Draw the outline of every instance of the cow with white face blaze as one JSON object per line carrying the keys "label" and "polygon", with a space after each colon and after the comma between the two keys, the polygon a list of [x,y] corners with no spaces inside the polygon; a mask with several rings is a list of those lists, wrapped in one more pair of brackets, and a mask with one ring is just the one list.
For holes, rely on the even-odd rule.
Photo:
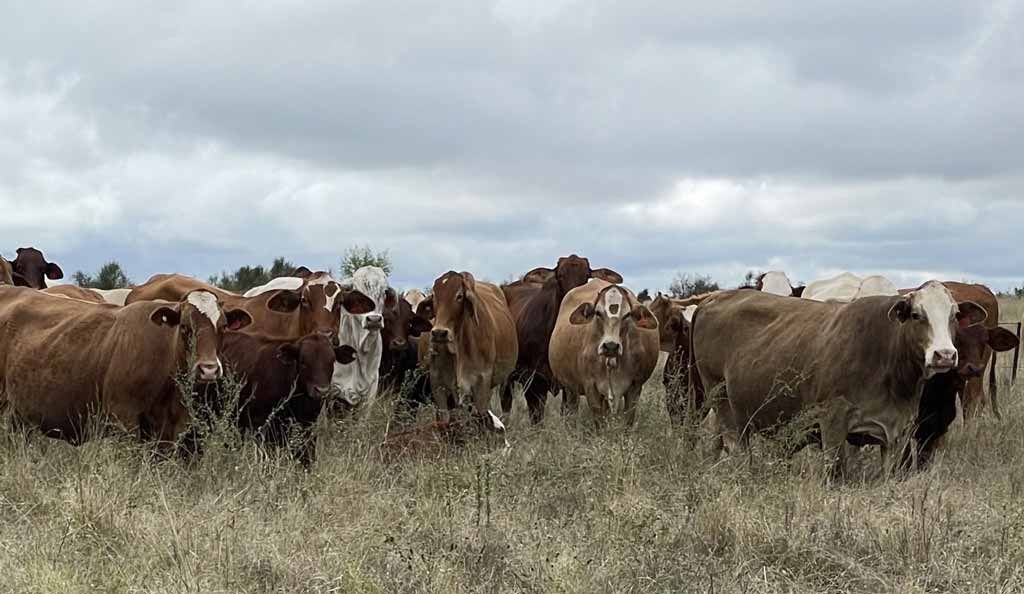
{"label": "cow with white face blaze", "polygon": [[639,302],[631,291],[619,285],[596,279],[569,292],[562,301],[551,341],[549,357],[554,379],[564,388],[563,413],[574,413],[578,406],[579,394],[585,395],[596,423],[601,425],[617,399],[620,403],[620,411],[629,425],[635,422],[636,406],[643,386],[652,374],[657,363],[660,343],[657,320],[651,311]]}
{"label": "cow with white face blaze", "polygon": [[694,316],[691,379],[694,388],[716,397],[712,405],[725,432],[745,445],[751,433],[770,433],[804,414],[813,414],[818,431],[807,431],[807,443],[820,439],[833,475],[843,474],[845,441],[858,445],[876,444],[882,446],[883,457],[908,432],[916,416],[926,381],[934,375],[956,368],[959,357],[952,338],[960,319],[967,327],[984,322],[986,311],[971,301],[957,303],[943,284],[933,280],[904,296],[872,296],[846,304],[790,299],[753,291],[726,291],[704,300]]}
{"label": "cow with white face blaze", "polygon": [[343,306],[338,333],[341,344],[351,345],[357,350],[356,361],[348,365],[336,364],[332,382],[340,389],[341,397],[353,405],[362,403],[377,396],[379,388],[381,359],[384,347],[381,333],[384,323],[384,310],[397,305],[397,293],[389,286],[387,274],[383,269],[373,266],[367,266],[356,270],[350,278],[340,281],[341,287],[358,291],[370,298],[373,303],[373,309],[367,312],[355,313]]}

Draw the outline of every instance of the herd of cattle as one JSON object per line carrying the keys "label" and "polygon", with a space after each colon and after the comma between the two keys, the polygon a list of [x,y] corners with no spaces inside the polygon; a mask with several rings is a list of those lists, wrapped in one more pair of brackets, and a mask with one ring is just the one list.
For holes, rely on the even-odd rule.
{"label": "herd of cattle", "polygon": [[[714,292],[680,300],[662,296],[641,301],[612,269],[591,267],[587,259],[572,254],[502,286],[476,280],[471,273],[450,271],[435,279],[431,292],[395,292],[382,269],[366,266],[342,281],[304,268],[239,295],[180,274],[160,274],[133,288],[103,291],[68,285],[46,286],[64,274],[35,248],[21,248],[13,261],[0,260],[0,409],[10,409],[12,419],[74,443],[86,438],[92,417],[108,419],[145,440],[181,444],[192,426],[190,399],[199,396],[218,412],[231,412],[242,430],[259,431],[280,443],[291,428],[309,429],[327,403],[355,407],[384,390],[398,392],[400,409],[433,402],[440,427],[465,405],[485,429],[503,433],[513,404],[513,384],[522,386],[531,421],[542,422],[548,395],[562,394],[562,414],[575,413],[582,394],[600,427],[614,406],[632,424],[643,386],[654,372],[661,351],[667,352],[664,377],[667,411],[675,423],[706,422],[715,427],[716,447],[745,446],[753,433],[772,434],[796,420],[811,419],[792,451],[812,443],[820,444],[833,473],[842,473],[845,445],[880,445],[883,457],[906,438],[915,445],[899,451],[904,464],[926,465],[956,416],[958,395],[966,417],[977,413],[989,401],[998,416],[994,352],[1015,349],[1019,338],[998,326],[998,301],[986,286],[934,281],[903,291],[885,279],[846,274],[794,288],[783,272],[766,272],[753,288]],[[217,387],[227,364],[242,381],[241,398],[228,404]],[[490,409],[494,390],[500,390],[501,416]],[[303,464],[312,461],[309,445],[296,452]],[[988,397],[982,384],[986,367],[990,370]]]}

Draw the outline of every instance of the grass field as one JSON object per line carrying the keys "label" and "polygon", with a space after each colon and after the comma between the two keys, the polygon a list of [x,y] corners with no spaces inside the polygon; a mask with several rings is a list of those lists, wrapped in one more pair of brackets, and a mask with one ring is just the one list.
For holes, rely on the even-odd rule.
{"label": "grass field", "polygon": [[585,417],[575,427],[559,418],[557,401],[549,402],[547,422],[540,428],[529,428],[520,398],[509,431],[511,451],[479,441],[457,452],[384,463],[378,450],[388,419],[386,398],[348,424],[324,423],[319,461],[308,475],[284,455],[264,453],[251,442],[212,448],[197,466],[153,461],[141,447],[124,438],[107,438],[76,448],[32,434],[0,431],[0,592],[917,592],[1024,592],[1024,389],[1004,387],[1002,422],[987,415],[965,429],[959,424],[932,469],[905,480],[879,478],[876,451],[864,451],[853,462],[858,477],[839,487],[824,488],[819,450],[806,449],[790,465],[783,462],[770,442],[756,441],[750,454],[711,460],[670,426],[663,408],[659,370],[646,390],[637,426],[630,431],[615,425],[596,435]]}

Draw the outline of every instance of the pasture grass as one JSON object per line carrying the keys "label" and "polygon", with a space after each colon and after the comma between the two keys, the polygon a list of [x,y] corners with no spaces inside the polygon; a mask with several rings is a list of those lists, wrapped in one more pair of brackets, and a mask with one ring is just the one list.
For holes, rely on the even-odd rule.
{"label": "pasture grass", "polygon": [[436,592],[637,593],[660,592],[1024,592],[1024,389],[1004,387],[1004,420],[986,415],[964,429],[959,423],[931,469],[901,481],[878,476],[878,453],[869,448],[854,455],[854,478],[835,488],[824,487],[820,450],[809,448],[787,464],[771,442],[756,440],[749,454],[710,459],[702,436],[672,428],[664,408],[659,369],[645,391],[635,429],[612,424],[603,434],[592,431],[586,411],[575,423],[560,418],[557,399],[549,401],[545,424],[531,427],[520,395],[509,427],[510,451],[486,437],[446,451],[444,444],[391,462],[379,448],[389,424],[391,404],[385,396],[353,420],[321,422],[318,460],[308,474],[284,452],[268,451],[229,432],[211,441],[203,459],[191,465],[158,458],[128,437],[106,437],[77,448],[30,432],[0,429],[0,592]]}

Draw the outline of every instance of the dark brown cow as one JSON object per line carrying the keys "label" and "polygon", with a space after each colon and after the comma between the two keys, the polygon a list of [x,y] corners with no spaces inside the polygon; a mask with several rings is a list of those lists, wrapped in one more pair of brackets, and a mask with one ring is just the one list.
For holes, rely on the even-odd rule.
{"label": "dark brown cow", "polygon": [[179,302],[152,301],[124,307],[91,303],[48,294],[28,288],[0,286],[0,404],[11,408],[18,419],[40,428],[45,433],[77,443],[83,440],[90,418],[99,413],[145,439],[173,441],[187,424],[188,414],[174,378],[189,361],[189,345],[194,343],[195,357],[191,372],[200,383],[216,380],[223,373],[218,351],[221,333],[228,325],[239,327],[251,322],[250,316],[242,310],[225,310],[212,293],[197,291],[188,294]]}
{"label": "dark brown cow", "polygon": [[[724,431],[744,444],[752,433],[769,432],[805,414],[814,415],[821,443],[834,476],[844,472],[844,442],[882,445],[883,460],[917,416],[925,381],[936,374],[956,368],[958,354],[952,341],[959,319],[969,326],[984,322],[986,312],[974,302],[956,302],[946,287],[932,280],[908,295],[867,297],[848,304],[815,302],[752,291],[727,291],[712,296],[703,302],[693,318],[691,382],[706,388]],[[816,432],[808,431],[808,443]]]}
{"label": "dark brown cow", "polygon": [[505,427],[489,407],[493,387],[504,385],[515,367],[518,347],[513,319],[502,291],[496,285],[476,281],[471,273],[448,271],[434,282],[432,295],[421,302],[417,311],[422,316],[434,321],[429,341],[419,341],[423,362],[429,373],[431,388],[440,423],[447,423],[450,418],[450,410],[460,405],[463,395],[468,396],[478,418],[487,428],[503,432]]}
{"label": "dark brown cow", "polygon": [[[547,393],[553,390],[553,378],[549,362],[549,345],[562,300],[569,291],[585,284],[593,277],[613,284],[622,282],[622,277],[616,272],[606,268],[592,269],[588,259],[573,254],[559,259],[554,269],[542,267],[530,271],[520,280],[502,287],[515,321],[518,340],[518,357],[514,379],[523,385],[531,420],[536,424],[543,419]],[[503,415],[511,413],[513,392],[511,382],[503,389],[502,400]]]}
{"label": "dark brown cow", "polygon": [[[159,274],[150,278],[147,282],[132,289],[126,300],[126,304],[157,299],[174,300],[191,291],[200,289],[212,292],[228,307],[243,309],[252,316],[253,322],[245,331],[252,333],[262,333],[283,338],[297,338],[316,331],[333,337],[337,332],[341,313],[338,306],[343,304],[349,311],[372,311],[374,307],[373,301],[358,291],[346,291],[335,283],[329,290],[326,285],[303,282],[295,289],[281,289],[268,291],[253,297],[245,297],[217,288],[197,279],[177,274]],[[332,289],[343,292],[340,299],[333,292],[332,307],[327,308],[328,298],[324,292]]]}
{"label": "dark brown cow", "polygon": [[[221,351],[225,360],[244,383],[236,411],[229,411],[234,415],[243,431],[257,431],[271,444],[280,447],[288,444],[289,428],[294,425],[305,435],[293,453],[304,466],[309,467],[315,455],[315,445],[308,434],[310,428],[318,419],[324,401],[334,392],[331,381],[335,362],[346,364],[354,360],[355,350],[349,345],[333,347],[328,337],[315,332],[297,340],[273,338],[265,335],[232,332],[225,334]],[[217,412],[223,412],[223,401],[216,405]]]}
{"label": "dark brown cow", "polygon": [[46,279],[57,280],[63,278],[63,272],[57,264],[48,262],[40,251],[32,246],[27,248],[18,248],[16,258],[10,264],[13,284],[17,286],[24,286],[40,290],[46,288]]}
{"label": "dark brown cow", "polygon": [[[1001,353],[1018,347],[1019,341],[1014,334],[1002,328],[990,328],[984,325],[968,326],[962,323],[957,329],[954,342],[960,356],[960,361],[957,369],[936,375],[926,382],[919,409],[914,437],[918,453],[917,466],[923,468],[929,464],[937,448],[941,446],[944,436],[956,418],[956,402],[958,393],[964,399],[970,381],[980,378],[985,366],[977,364],[985,360],[983,354],[987,348]],[[909,467],[909,448],[903,463]]]}
{"label": "dark brown cow", "polygon": [[381,335],[383,349],[379,370],[381,391],[397,392],[403,384],[406,374],[417,367],[418,360],[416,338],[433,327],[430,321],[413,312],[412,305],[403,297],[395,300],[394,306],[384,308]]}
{"label": "dark brown cow", "polygon": [[57,285],[43,290],[42,292],[95,303],[106,303],[102,295],[90,289],[76,286],[77,285]]}
{"label": "dark brown cow", "polygon": [[[980,284],[969,284],[947,280],[944,284],[958,301],[972,301],[979,304],[987,313],[985,324],[989,331],[989,336],[985,337],[979,331],[978,337],[988,339],[968,341],[968,345],[975,347],[962,357],[962,373],[966,378],[966,385],[961,396],[965,418],[969,419],[983,411],[990,397],[993,411],[998,418],[1000,416],[995,369],[997,353],[1010,348],[992,348],[1007,345],[1011,338],[1016,342],[1016,337],[1008,331],[999,329],[999,304],[997,299],[989,288]],[[986,366],[991,363],[991,367],[988,396],[984,388],[984,374]]]}

